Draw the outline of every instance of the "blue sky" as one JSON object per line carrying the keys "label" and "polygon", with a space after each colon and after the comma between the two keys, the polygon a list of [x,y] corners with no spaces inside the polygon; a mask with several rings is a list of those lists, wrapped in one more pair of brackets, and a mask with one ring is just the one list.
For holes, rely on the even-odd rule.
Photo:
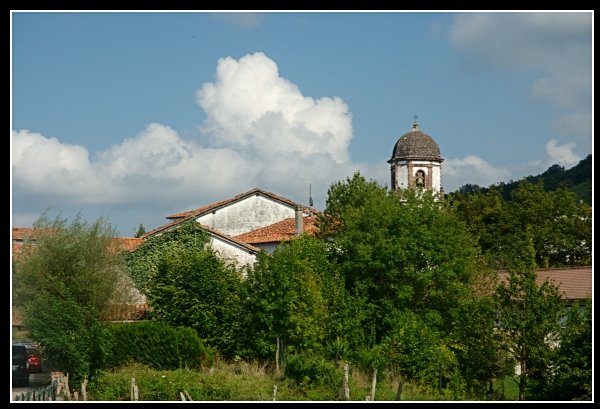
{"label": "blue sky", "polygon": [[306,204],[310,185],[316,209],[323,210],[329,185],[358,172],[389,186],[389,159],[396,140],[411,128],[415,113],[421,128],[438,142],[443,157],[442,186],[449,193],[468,183],[484,186],[540,173],[555,162],[569,168],[592,152],[593,109],[592,78],[592,12],[503,13],[393,12],[272,12],[252,13],[170,12],[13,12],[11,18],[11,134],[12,226],[30,226],[47,208],[51,217],[61,210],[69,219],[79,211],[86,220],[106,216],[123,236],[132,236],[140,222],[149,230],[165,223],[167,214],[195,208],[258,187]]}

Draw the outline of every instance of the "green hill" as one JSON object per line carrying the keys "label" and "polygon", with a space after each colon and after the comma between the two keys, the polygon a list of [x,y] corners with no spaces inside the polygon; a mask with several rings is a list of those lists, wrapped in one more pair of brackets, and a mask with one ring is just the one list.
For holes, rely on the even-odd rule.
{"label": "green hill", "polygon": [[[533,183],[541,179],[543,180],[545,190],[550,191],[562,188],[565,188],[575,193],[578,200],[581,200],[590,205],[592,204],[592,156],[590,153],[586,158],[582,160],[575,166],[567,170],[562,166],[556,164],[551,166],[546,171],[539,175],[535,176],[528,176],[516,181],[504,182],[494,185],[501,189],[504,200],[510,200],[511,194],[518,186],[521,181],[525,179]],[[488,188],[482,188],[476,185],[467,184],[459,188],[458,192],[465,193],[477,191],[485,192],[489,190]]]}

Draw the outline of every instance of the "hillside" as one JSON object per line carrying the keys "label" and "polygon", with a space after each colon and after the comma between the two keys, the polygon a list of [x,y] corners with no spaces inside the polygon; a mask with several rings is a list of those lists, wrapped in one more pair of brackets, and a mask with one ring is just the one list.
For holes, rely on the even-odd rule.
{"label": "hillside", "polygon": [[[541,179],[543,180],[545,190],[550,191],[562,188],[566,188],[575,193],[578,200],[581,200],[590,205],[592,204],[592,174],[593,170],[592,163],[592,156],[590,153],[586,158],[582,160],[575,166],[567,170],[562,166],[556,164],[550,167],[543,173],[536,176],[527,176],[520,180],[507,182],[503,182],[493,185],[501,189],[504,200],[510,200],[511,193],[516,189],[521,181],[525,179],[533,183]],[[483,188],[476,185],[467,184],[459,188],[458,192],[466,193],[471,192],[478,191],[486,192],[489,188]]]}

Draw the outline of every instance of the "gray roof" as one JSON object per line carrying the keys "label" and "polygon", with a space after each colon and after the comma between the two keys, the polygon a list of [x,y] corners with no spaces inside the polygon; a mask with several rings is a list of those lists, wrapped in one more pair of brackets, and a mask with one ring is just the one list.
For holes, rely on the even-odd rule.
{"label": "gray roof", "polygon": [[402,160],[409,159],[417,159],[442,161],[439,146],[431,136],[423,132],[418,127],[416,121],[413,125],[413,129],[401,136],[395,145],[390,162],[398,159]]}

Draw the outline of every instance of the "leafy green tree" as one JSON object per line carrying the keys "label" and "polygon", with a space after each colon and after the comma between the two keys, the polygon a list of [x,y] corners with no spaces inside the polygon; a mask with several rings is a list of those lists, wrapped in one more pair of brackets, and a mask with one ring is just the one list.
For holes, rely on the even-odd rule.
{"label": "leafy green tree", "polygon": [[140,238],[142,237],[146,234],[146,230],[143,224],[141,222],[134,236],[136,238]]}
{"label": "leafy green tree", "polygon": [[379,341],[394,324],[392,317],[396,311],[408,309],[421,315],[433,328],[446,329],[451,323],[444,319],[464,295],[470,292],[469,286],[475,267],[476,250],[472,239],[464,226],[443,203],[438,201],[428,192],[421,194],[409,190],[401,193],[389,192],[372,181],[368,182],[358,173],[344,183],[336,183],[330,189],[326,208],[319,225],[327,227],[323,234],[330,244],[333,256],[344,278],[347,291],[352,294],[359,290],[366,298],[372,314],[369,318],[375,326],[375,343]]}
{"label": "leafy green tree", "polygon": [[217,348],[227,356],[234,356],[237,346],[237,341],[240,325],[241,304],[240,299],[241,274],[232,266],[221,260],[208,245],[208,235],[194,220],[160,235],[150,237],[134,252],[128,256],[128,265],[132,274],[143,289],[156,318],[172,325],[192,327],[209,346]]}
{"label": "leafy green tree", "polygon": [[469,396],[482,400],[487,399],[490,392],[490,384],[494,378],[501,378],[514,371],[514,362],[506,363],[498,352],[499,346],[499,338],[494,326],[497,309],[497,305],[493,296],[494,292],[493,281],[490,272],[482,270],[481,276],[476,279],[473,285],[475,289],[473,295],[468,295],[461,299],[457,307],[453,312],[452,319],[454,324],[449,336],[448,346],[456,356],[460,372],[465,381],[466,390]]}
{"label": "leafy green tree", "polygon": [[24,322],[33,339],[43,345],[49,366],[70,373],[75,385],[84,377],[93,375],[101,368],[106,357],[107,342],[106,333],[99,319],[100,314],[112,303],[125,300],[120,289],[126,281],[126,274],[121,257],[114,241],[115,231],[106,219],[101,218],[91,224],[83,221],[79,215],[70,222],[59,215],[51,222],[44,213],[35,223],[33,234],[13,263],[13,305],[24,306]]}
{"label": "leafy green tree", "polygon": [[535,399],[544,400],[592,400],[592,305],[591,300],[587,300],[583,305],[576,304],[570,308],[565,318],[564,325],[560,330],[559,345],[554,349],[550,364],[551,370],[548,379],[534,379],[535,384],[529,388]]}
{"label": "leafy green tree", "polygon": [[502,349],[513,356],[520,368],[519,383],[519,400],[524,400],[527,386],[528,378],[535,378],[540,379],[548,376],[550,368],[550,359],[552,355],[552,345],[557,342],[560,325],[560,315],[562,303],[558,287],[547,280],[540,284],[536,284],[535,259],[535,252],[530,230],[512,236],[512,246],[504,249],[511,257],[506,283],[501,283],[496,292],[499,305],[499,313],[500,329],[502,334],[501,343]]}
{"label": "leafy green tree", "polygon": [[470,231],[477,239],[490,267],[504,270],[510,262],[510,257],[505,249],[511,247],[512,235],[527,228],[532,235],[536,265],[540,268],[564,266],[591,265],[592,224],[591,209],[587,204],[577,202],[574,193],[561,189],[545,191],[542,179],[533,184],[524,179],[512,193],[509,201],[503,199],[500,187],[493,187],[485,193],[477,191],[465,194],[460,192],[452,195],[451,201],[459,216],[469,227]]}
{"label": "leafy green tree", "polygon": [[279,246],[271,256],[262,254],[253,270],[249,272],[245,284],[247,300],[245,309],[248,320],[247,326],[253,328],[249,348],[263,358],[274,356],[277,338],[297,351],[323,353],[326,343],[344,338],[345,319],[347,319],[346,302],[342,281],[327,256],[328,252],[326,244],[314,237],[305,234],[298,238]]}
{"label": "leafy green tree", "polygon": [[576,202],[575,194],[564,189],[560,189],[549,192],[544,191],[543,181],[533,184],[525,181],[520,184],[518,189],[513,193],[513,199],[510,203],[509,210],[514,216],[513,230],[529,228],[533,237],[536,263],[538,267],[544,268],[569,265],[591,265],[592,237],[592,224],[590,207],[585,204]]}

